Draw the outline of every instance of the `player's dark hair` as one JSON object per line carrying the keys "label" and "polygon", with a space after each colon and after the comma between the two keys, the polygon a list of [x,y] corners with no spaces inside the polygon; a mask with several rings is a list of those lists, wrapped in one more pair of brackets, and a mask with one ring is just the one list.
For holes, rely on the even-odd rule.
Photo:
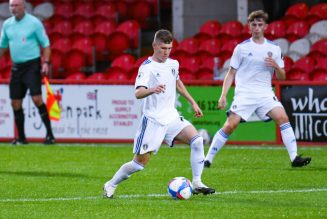
{"label": "player's dark hair", "polygon": [[248,18],[248,22],[251,22],[257,19],[263,19],[265,23],[267,23],[269,18],[268,14],[262,10],[256,10],[258,11],[254,11],[249,14]]}
{"label": "player's dark hair", "polygon": [[167,30],[163,29],[159,30],[155,33],[154,39],[154,42],[162,42],[166,44],[168,44],[172,42],[173,40],[173,36],[171,32]]}

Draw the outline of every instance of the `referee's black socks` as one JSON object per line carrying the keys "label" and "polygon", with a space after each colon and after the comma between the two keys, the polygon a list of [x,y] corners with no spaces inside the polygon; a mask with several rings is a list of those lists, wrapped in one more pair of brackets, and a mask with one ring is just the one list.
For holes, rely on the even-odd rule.
{"label": "referee's black socks", "polygon": [[18,135],[19,141],[23,141],[27,139],[26,138],[24,130],[24,114],[23,109],[18,109],[20,110],[14,110],[15,123],[18,131]]}
{"label": "referee's black socks", "polygon": [[46,128],[47,133],[47,137],[48,136],[52,138],[54,138],[52,131],[51,124],[48,113],[46,107],[47,106],[43,103],[42,105],[38,106],[38,110],[42,120]]}

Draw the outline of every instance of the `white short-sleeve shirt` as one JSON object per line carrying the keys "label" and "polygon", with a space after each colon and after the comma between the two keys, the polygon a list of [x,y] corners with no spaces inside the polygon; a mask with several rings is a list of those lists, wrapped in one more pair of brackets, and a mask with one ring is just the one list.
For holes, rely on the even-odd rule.
{"label": "white short-sleeve shirt", "polygon": [[268,67],[263,60],[269,56],[273,58],[281,68],[284,68],[284,63],[281,54],[281,50],[279,46],[273,42],[266,39],[263,44],[257,44],[251,38],[239,44],[235,48],[231,59],[230,66],[236,70],[235,83],[235,96],[258,97],[263,97],[274,96],[271,83],[274,70],[272,67]]}
{"label": "white short-sleeve shirt", "polygon": [[135,88],[142,86],[148,88],[152,88],[164,83],[166,87],[165,92],[158,94],[153,94],[143,98],[143,108],[142,112],[146,117],[163,125],[168,124],[175,120],[179,117],[179,114],[175,107],[176,95],[176,81],[179,80],[179,65],[178,61],[169,58],[163,63],[155,62],[150,56],[140,67],[136,79],[135,84]]}

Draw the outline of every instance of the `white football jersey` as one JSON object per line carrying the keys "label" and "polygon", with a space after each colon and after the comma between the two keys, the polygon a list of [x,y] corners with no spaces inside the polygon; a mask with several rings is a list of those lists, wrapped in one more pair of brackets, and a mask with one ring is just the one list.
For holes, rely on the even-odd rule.
{"label": "white football jersey", "polygon": [[165,92],[158,94],[153,94],[143,98],[143,108],[142,112],[146,117],[159,123],[163,125],[168,124],[178,118],[179,114],[175,107],[176,95],[176,81],[179,80],[179,64],[177,60],[167,59],[166,62],[162,63],[155,62],[150,56],[148,59],[143,62],[139,69],[135,84],[135,88],[142,86],[148,88],[153,88],[161,84],[165,84],[166,88]]}
{"label": "white football jersey", "polygon": [[274,96],[271,83],[274,70],[272,67],[268,67],[263,60],[268,57],[272,57],[281,68],[284,68],[284,63],[281,54],[281,50],[279,46],[273,42],[266,39],[263,44],[256,44],[251,38],[239,44],[236,47],[231,58],[230,66],[236,70],[235,83],[235,95],[240,96],[265,97],[270,96]]}

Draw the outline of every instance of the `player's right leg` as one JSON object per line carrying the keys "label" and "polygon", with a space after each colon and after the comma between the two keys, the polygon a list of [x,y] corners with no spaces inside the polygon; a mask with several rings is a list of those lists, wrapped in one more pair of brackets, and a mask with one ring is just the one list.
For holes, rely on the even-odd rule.
{"label": "player's right leg", "polygon": [[209,168],[213,160],[216,155],[226,142],[227,141],[229,136],[237,127],[241,120],[240,116],[232,112],[231,112],[223,127],[217,131],[211,143],[210,147],[206,156],[204,166],[208,168]]}
{"label": "player's right leg", "polygon": [[[137,156],[149,156],[149,154],[145,154],[147,155],[136,155],[133,160],[122,165],[118,171],[115,174],[112,179],[105,183],[103,188],[104,192],[103,196],[107,198],[112,198],[114,194],[116,187],[123,181],[127,179],[133,174],[144,169],[144,164],[138,162],[137,159],[138,159]],[[148,157],[147,160],[149,159]]]}
{"label": "player's right leg", "polygon": [[120,168],[115,174],[112,179],[105,183],[104,188],[104,197],[108,198],[112,198],[114,194],[116,187],[123,181],[129,178],[133,174],[144,169],[145,165],[149,162],[150,156],[152,152],[156,153],[159,149],[163,140],[165,133],[166,127],[159,124],[149,120],[144,116],[140,125],[136,133],[134,140],[134,147],[133,152],[135,155],[132,161],[123,164]]}

